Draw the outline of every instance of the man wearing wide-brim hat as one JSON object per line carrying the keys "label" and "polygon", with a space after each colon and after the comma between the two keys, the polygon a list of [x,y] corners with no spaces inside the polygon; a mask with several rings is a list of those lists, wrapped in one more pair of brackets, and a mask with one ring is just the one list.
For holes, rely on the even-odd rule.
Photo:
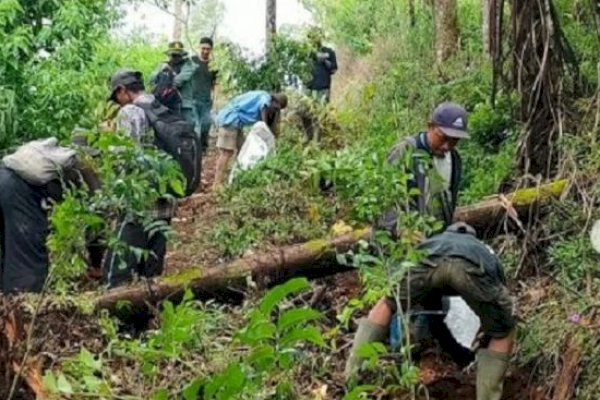
{"label": "man wearing wide-brim hat", "polygon": [[[178,110],[185,119],[194,126],[198,125],[194,104],[194,93],[193,89],[196,76],[197,66],[189,57],[182,42],[178,41],[174,41],[169,43],[165,53],[169,58],[166,62],[160,65],[150,76],[150,83],[157,85],[163,73],[170,73],[174,74],[173,81],[173,86],[179,93],[181,101]],[[157,99],[161,100],[159,95],[154,93]]]}

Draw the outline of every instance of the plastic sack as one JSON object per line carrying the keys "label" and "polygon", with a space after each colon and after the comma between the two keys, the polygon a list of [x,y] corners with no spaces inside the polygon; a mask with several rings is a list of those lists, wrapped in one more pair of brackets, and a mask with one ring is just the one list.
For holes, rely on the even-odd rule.
{"label": "plastic sack", "polygon": [[252,127],[250,131],[247,135],[243,144],[239,152],[235,163],[229,178],[229,184],[233,181],[235,174],[240,170],[246,170],[251,168],[273,151],[275,147],[275,137],[264,122],[257,122]]}
{"label": "plastic sack", "polygon": [[[455,339],[462,345],[470,349],[480,327],[480,321],[478,317],[461,297],[457,296],[445,297],[448,301],[449,307],[446,315],[444,321]],[[410,313],[410,324],[411,338],[417,341],[430,334],[427,316],[428,314],[435,315],[444,314],[443,311],[434,311],[429,313],[424,311]],[[390,343],[393,350],[396,350],[403,345],[404,333],[403,326],[399,323],[397,314],[395,314],[390,325]],[[412,337],[414,333],[419,337]]]}
{"label": "plastic sack", "polygon": [[480,327],[480,322],[479,318],[463,299],[458,296],[453,296],[448,298],[450,299],[450,306],[449,311],[444,321],[455,338],[459,343],[470,349]]}
{"label": "plastic sack", "polygon": [[5,167],[12,170],[24,180],[32,185],[41,186],[57,178],[60,170],[72,166],[74,162],[76,154],[74,150],[64,147],[58,146],[58,140],[53,137],[37,140],[26,143],[21,146],[13,153],[4,157],[2,160]]}

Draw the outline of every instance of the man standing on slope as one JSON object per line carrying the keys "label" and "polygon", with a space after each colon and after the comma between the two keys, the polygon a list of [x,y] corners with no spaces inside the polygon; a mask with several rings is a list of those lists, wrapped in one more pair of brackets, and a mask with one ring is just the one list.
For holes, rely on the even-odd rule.
{"label": "man standing on slope", "polygon": [[213,95],[216,87],[217,71],[212,68],[211,63],[211,55],[213,48],[213,40],[207,36],[200,39],[199,47],[196,55],[190,59],[196,64],[197,68],[193,82],[194,90],[194,103],[199,126],[200,136],[200,144],[202,152],[206,153],[208,146],[208,137],[211,125],[211,112],[213,104]]}
{"label": "man standing on slope", "polygon": [[279,134],[280,112],[287,107],[287,95],[280,93],[271,94],[265,91],[250,91],[234,98],[220,111],[217,117],[217,124],[219,128],[216,146],[219,152],[219,156],[216,166],[214,185],[217,186],[223,183],[229,162],[241,148],[244,140],[243,127],[252,125],[260,121],[265,122],[276,138]]}
{"label": "man standing on slope", "polygon": [[322,45],[322,34],[319,29],[313,29],[308,35],[309,40],[314,49],[313,56],[313,62],[312,77],[307,86],[311,93],[318,101],[322,101],[326,103],[330,101],[332,77],[336,72],[338,68],[336,56],[335,52],[330,48]]}

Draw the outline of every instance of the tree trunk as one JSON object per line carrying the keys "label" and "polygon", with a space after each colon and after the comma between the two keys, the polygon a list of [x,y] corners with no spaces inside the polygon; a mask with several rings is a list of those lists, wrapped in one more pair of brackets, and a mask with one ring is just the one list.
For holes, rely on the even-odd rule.
{"label": "tree trunk", "polygon": [[182,37],[183,27],[184,16],[183,7],[183,0],[173,0],[174,11],[173,13],[174,17],[173,34],[173,41],[181,41]]}
{"label": "tree trunk", "polygon": [[[96,298],[94,302],[97,309],[115,309],[119,303],[125,301],[134,306],[157,302],[173,296],[178,296],[188,287],[201,294],[210,297],[228,290],[231,286],[242,287],[248,283],[248,277],[263,284],[280,282],[296,275],[330,275],[348,269],[335,262],[336,255],[352,249],[360,240],[369,238],[372,231],[368,228],[330,239],[315,240],[301,244],[282,247],[268,253],[247,256],[226,264],[207,269],[198,267],[185,270],[178,274],[158,278],[148,283],[114,289]],[[518,216],[527,217],[531,207],[561,195],[567,184],[566,179],[535,188],[523,189],[504,196],[495,196],[476,204],[459,208],[455,215],[455,220],[467,222],[482,232],[494,229],[506,218],[507,212],[515,220]]]}
{"label": "tree trunk", "polygon": [[482,15],[482,38],[483,46],[485,53],[489,54],[491,53],[490,40],[491,26],[490,22],[492,2],[495,0],[483,0]]}
{"label": "tree trunk", "polygon": [[[578,67],[576,58],[560,27],[553,0],[512,0],[513,78],[513,86],[521,95],[521,104],[520,109],[521,119],[525,122],[526,132],[519,145],[518,165],[523,174],[540,175],[550,178],[555,172],[559,158],[557,141],[561,135],[568,105],[564,100],[571,88],[575,93],[578,80]],[[572,85],[565,77],[568,65],[573,72]]]}
{"label": "tree trunk", "polygon": [[274,35],[276,34],[277,28],[276,16],[277,16],[277,0],[267,0],[266,7],[266,47],[267,53],[271,46],[273,39]]}
{"label": "tree trunk", "polygon": [[457,12],[457,0],[436,0],[434,4],[435,16],[435,41],[436,61],[440,63],[446,60],[456,53],[458,46],[459,30]]}

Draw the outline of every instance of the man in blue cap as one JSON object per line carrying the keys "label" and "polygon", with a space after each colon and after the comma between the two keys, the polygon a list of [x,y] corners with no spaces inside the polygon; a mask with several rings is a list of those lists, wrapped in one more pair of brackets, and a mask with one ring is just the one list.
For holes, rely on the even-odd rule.
{"label": "man in blue cap", "polygon": [[[514,343],[516,322],[512,312],[512,301],[509,295],[503,270],[499,260],[491,248],[476,238],[474,229],[467,224],[458,223],[450,226],[443,232],[421,242],[418,249],[426,255],[398,284],[400,308],[406,312],[408,306],[413,307],[419,306],[428,311],[437,311],[441,309],[442,297],[460,295],[479,317],[485,337],[483,344],[477,354],[477,400],[501,400],[504,377]],[[389,332],[388,328],[394,315],[399,310],[396,298],[382,298],[371,310],[367,318],[363,318],[360,322],[346,366],[345,375],[349,379],[356,375],[361,366],[362,360],[359,355],[359,349],[366,343],[383,341]]]}

